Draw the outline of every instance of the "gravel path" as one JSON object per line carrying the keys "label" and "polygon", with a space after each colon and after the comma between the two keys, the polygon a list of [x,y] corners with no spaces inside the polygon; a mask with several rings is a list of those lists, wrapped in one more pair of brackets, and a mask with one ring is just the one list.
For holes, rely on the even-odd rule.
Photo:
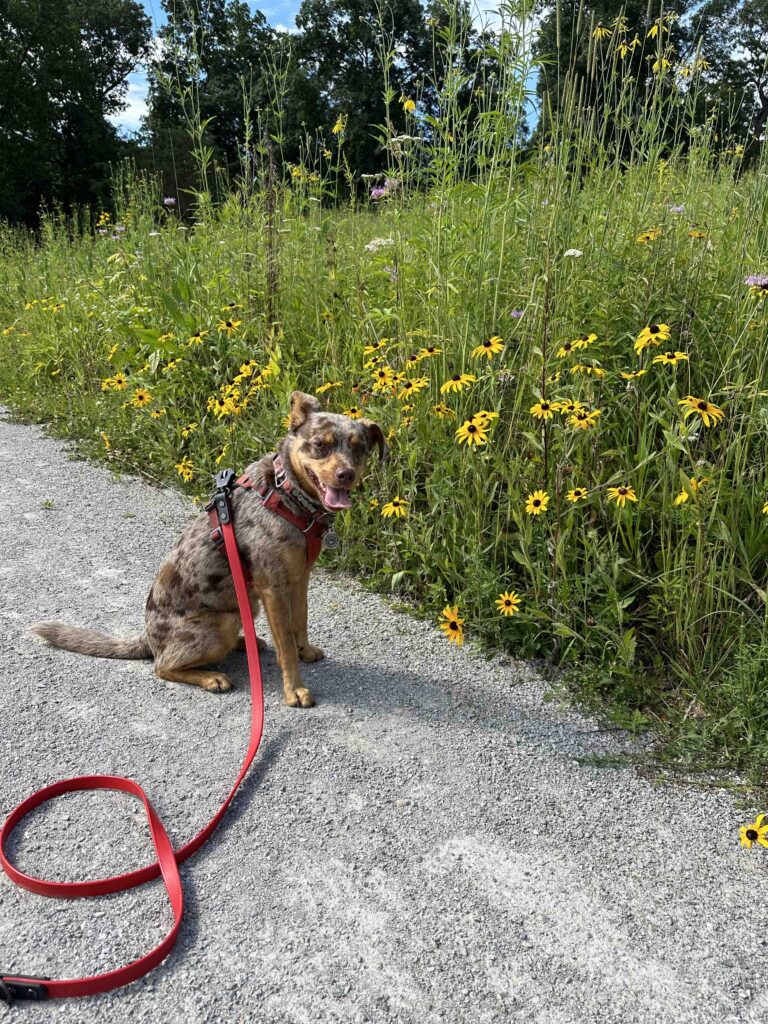
{"label": "gravel path", "polygon": [[[285,708],[273,653],[264,655],[267,721],[263,749],[216,836],[181,869],[188,909],[176,950],[150,977],[108,996],[0,1008],[0,1019],[30,1022],[253,1022],[291,1024],[555,1022],[559,1024],[759,1021],[768,1012],[768,957],[762,911],[768,895],[767,851],[740,849],[737,830],[748,818],[725,792],[654,786],[629,768],[586,765],[579,758],[627,749],[629,740],[543,698],[545,686],[529,666],[450,647],[433,625],[396,614],[357,584],[317,571],[310,584],[310,640],[326,648],[327,660],[301,668],[319,703],[311,712]],[[224,696],[157,680],[149,663],[90,659],[46,647],[26,630],[34,620],[52,618],[128,636],[141,631],[144,598],[157,567],[194,508],[178,495],[67,457],[66,446],[34,428],[0,420],[2,630],[0,634],[0,814],[42,784],[91,771],[132,775],[143,784],[179,846],[217,809],[240,765],[249,727],[245,655],[226,659],[237,688]],[[171,917],[160,883],[102,899],[59,902],[20,891],[1,875],[0,964],[9,972],[68,977],[109,969],[145,952],[166,933]],[[21,868],[62,880],[99,876],[139,866],[152,856],[143,815],[128,796],[73,794],[36,813],[14,834],[14,855]]]}

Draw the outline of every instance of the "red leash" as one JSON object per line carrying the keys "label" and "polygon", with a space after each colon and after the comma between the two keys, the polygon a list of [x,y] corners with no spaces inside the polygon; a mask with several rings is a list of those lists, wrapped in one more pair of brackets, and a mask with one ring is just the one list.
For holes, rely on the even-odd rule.
{"label": "red leash", "polygon": [[[143,977],[166,958],[175,944],[183,914],[183,893],[178,867],[204,844],[220,822],[253,760],[261,741],[264,714],[261,672],[254,623],[234,531],[229,497],[234,473],[229,470],[216,475],[217,490],[211,504],[216,508],[231,570],[244,632],[251,691],[251,733],[247,752],[236,780],[224,802],[210,822],[186,845],[174,851],[162,822],[141,786],[133,780],[119,776],[97,775],[74,777],[44,787],[25,800],[12,811],[0,831],[0,864],[10,879],[24,888],[42,895],[66,898],[95,896],[127,890],[162,876],[174,914],[173,926],[161,943],[144,956],[116,970],[85,978],[53,981],[20,974],[0,974],[0,1001],[10,1004],[15,1000],[37,1000],[83,996],[110,991]],[[142,800],[158,859],[142,868],[119,875],[85,882],[59,883],[27,875],[17,869],[6,856],[5,847],[14,828],[33,809],[63,793],[94,789],[111,789],[131,794]]]}

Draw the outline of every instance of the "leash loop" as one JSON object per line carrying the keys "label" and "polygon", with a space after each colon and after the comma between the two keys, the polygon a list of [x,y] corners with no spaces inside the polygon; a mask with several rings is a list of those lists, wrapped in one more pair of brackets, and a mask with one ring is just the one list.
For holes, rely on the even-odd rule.
{"label": "leash loop", "polygon": [[[174,914],[173,925],[163,940],[149,953],[118,969],[80,979],[52,980],[18,973],[0,972],[0,1004],[12,1005],[15,1001],[76,997],[111,991],[144,976],[166,958],[175,944],[183,916],[183,891],[178,867],[204,844],[219,824],[249,768],[260,745],[264,718],[262,677],[252,611],[234,532],[229,496],[234,485],[234,470],[226,470],[216,475],[217,492],[211,502],[219,513],[219,524],[231,570],[244,631],[251,697],[251,727],[248,747],[240,772],[224,802],[206,826],[184,846],[174,850],[161,819],[139,783],[126,777],[94,774],[65,779],[44,787],[25,799],[9,814],[0,831],[0,865],[11,880],[23,888],[40,895],[68,898],[90,897],[128,890],[161,876]],[[6,846],[14,829],[26,815],[39,806],[67,792],[107,789],[127,793],[139,799],[144,806],[157,859],[145,867],[114,876],[81,882],[57,882],[25,874],[13,865],[6,853]],[[222,496],[226,499],[222,507],[216,500]]]}

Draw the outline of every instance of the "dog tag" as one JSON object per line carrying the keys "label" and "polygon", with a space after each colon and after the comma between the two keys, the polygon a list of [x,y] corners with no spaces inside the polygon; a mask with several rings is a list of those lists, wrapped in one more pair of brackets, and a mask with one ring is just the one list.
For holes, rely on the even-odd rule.
{"label": "dog tag", "polygon": [[323,535],[322,543],[324,548],[331,549],[335,549],[339,547],[340,543],[340,539],[338,535],[331,526]]}

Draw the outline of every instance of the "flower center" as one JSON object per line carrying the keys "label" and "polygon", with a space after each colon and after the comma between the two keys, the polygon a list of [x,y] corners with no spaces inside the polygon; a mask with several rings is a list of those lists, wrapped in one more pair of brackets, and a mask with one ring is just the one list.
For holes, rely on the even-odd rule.
{"label": "flower center", "polygon": [[659,333],[660,329],[658,325],[654,324],[653,324],[649,327],[649,331],[652,335],[653,334]]}
{"label": "flower center", "polygon": [[758,834],[756,830],[752,829],[748,829],[746,832],[746,836],[750,841],[754,841],[758,839]]}
{"label": "flower center", "polygon": [[706,402],[702,401],[698,403],[698,409],[702,411],[706,410],[708,406]]}
{"label": "flower center", "polygon": [[627,494],[628,492],[626,488],[622,487],[618,488],[618,493],[623,496]]}
{"label": "flower center", "polygon": [[542,502],[538,499],[534,499],[533,504],[534,507],[539,507],[541,503]]}
{"label": "flower center", "polygon": [[453,621],[449,623],[450,627],[450,628],[454,630],[458,629],[458,624],[454,621]]}

